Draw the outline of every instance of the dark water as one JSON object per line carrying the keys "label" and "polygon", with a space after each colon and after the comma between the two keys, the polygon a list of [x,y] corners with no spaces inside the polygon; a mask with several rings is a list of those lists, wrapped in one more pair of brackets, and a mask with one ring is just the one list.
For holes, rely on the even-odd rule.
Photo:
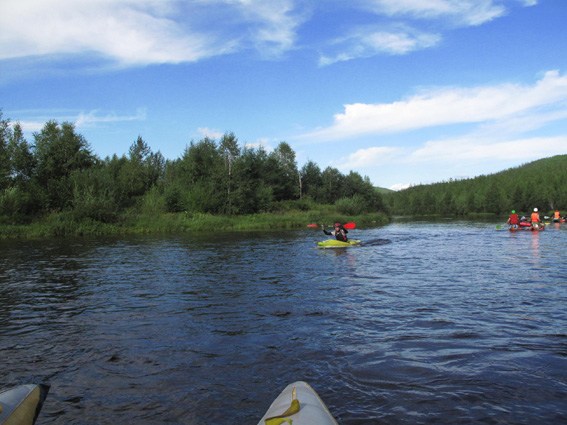
{"label": "dark water", "polygon": [[0,387],[45,380],[53,386],[40,417],[39,424],[256,424],[272,400],[290,381],[307,380],[320,394],[341,424],[567,424],[567,225],[552,227],[541,233],[497,231],[492,223],[393,224],[384,228],[351,232],[367,244],[345,250],[317,250],[314,243],[324,238],[320,231],[193,237],[150,237],[29,242],[0,242]]}

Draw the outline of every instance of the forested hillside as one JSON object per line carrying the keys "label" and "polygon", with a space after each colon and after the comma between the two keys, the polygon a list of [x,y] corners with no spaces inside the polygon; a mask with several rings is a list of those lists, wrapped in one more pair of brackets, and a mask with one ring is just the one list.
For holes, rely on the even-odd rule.
{"label": "forested hillside", "polygon": [[558,207],[563,213],[567,208],[567,155],[560,155],[539,160],[494,174],[481,176],[474,178],[427,185],[414,186],[405,190],[385,195],[385,199],[389,206],[392,214],[409,215],[433,214],[448,215],[465,215],[471,213],[483,213],[506,214],[512,209],[524,213],[530,212],[536,207],[545,214]]}
{"label": "forested hillside", "polygon": [[280,211],[288,208],[307,209],[314,204],[332,204],[343,214],[357,214],[384,210],[382,196],[373,187],[369,179],[354,172],[344,175],[332,166],[322,170],[311,160],[298,170],[295,153],[287,142],[281,142],[271,153],[262,148],[241,147],[233,133],[227,133],[218,141],[207,138],[191,143],[177,160],[166,160],[160,152],[153,151],[141,136],[131,144],[128,155],[99,158],[71,123],[47,122],[31,143],[24,139],[21,127],[3,118],[0,110],[0,224],[26,223],[51,214],[63,213],[75,220],[89,219],[104,223],[114,223],[126,214],[146,213],[151,214],[183,212],[187,214],[199,213],[238,215]]}

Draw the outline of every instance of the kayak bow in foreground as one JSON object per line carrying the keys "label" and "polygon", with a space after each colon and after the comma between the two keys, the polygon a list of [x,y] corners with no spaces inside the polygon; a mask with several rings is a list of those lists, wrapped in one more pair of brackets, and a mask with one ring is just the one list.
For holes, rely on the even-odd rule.
{"label": "kayak bow in foreground", "polygon": [[312,387],[307,383],[303,381],[297,381],[287,386],[274,401],[260,421],[257,425],[279,425],[283,424],[304,425],[339,425],[324,403]]}
{"label": "kayak bow in foreground", "polygon": [[49,386],[41,384],[27,384],[25,385],[20,385],[11,389],[0,392],[0,425],[34,425],[49,390]]}

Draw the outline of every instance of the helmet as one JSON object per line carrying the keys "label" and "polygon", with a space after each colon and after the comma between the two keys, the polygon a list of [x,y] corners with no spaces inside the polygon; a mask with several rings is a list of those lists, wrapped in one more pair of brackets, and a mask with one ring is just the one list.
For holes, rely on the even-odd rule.
{"label": "helmet", "polygon": [[334,224],[334,227],[341,227],[341,223],[337,222]]}
{"label": "helmet", "polygon": [[539,210],[536,208],[534,208],[534,212],[537,212]]}
{"label": "helmet", "polygon": [[511,213],[514,214],[515,214],[515,210],[512,210]]}

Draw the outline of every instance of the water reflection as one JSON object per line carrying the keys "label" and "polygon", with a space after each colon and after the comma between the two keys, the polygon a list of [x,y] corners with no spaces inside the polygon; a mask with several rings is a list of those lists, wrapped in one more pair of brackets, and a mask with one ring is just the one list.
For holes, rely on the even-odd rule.
{"label": "water reflection", "polygon": [[531,255],[533,259],[538,260],[540,256],[540,251],[539,253],[540,248],[539,241],[539,237],[540,231],[532,231],[531,246]]}

